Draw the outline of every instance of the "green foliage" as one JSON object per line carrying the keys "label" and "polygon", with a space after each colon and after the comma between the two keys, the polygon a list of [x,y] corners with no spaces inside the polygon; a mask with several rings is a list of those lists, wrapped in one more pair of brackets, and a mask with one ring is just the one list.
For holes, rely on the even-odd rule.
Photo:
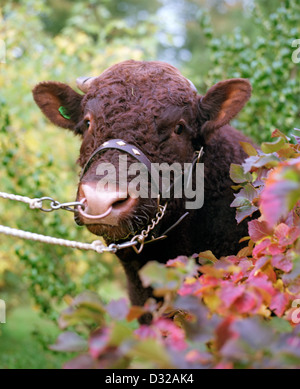
{"label": "green foliage", "polygon": [[[1,37],[5,38],[6,48],[6,63],[1,64],[0,75],[1,94],[0,125],[1,191],[31,197],[50,196],[62,202],[74,200],[78,177],[78,169],[74,166],[80,143],[71,133],[58,129],[46,122],[33,101],[31,90],[38,82],[46,80],[57,80],[69,83],[75,88],[75,78],[84,75],[97,75],[113,63],[130,58],[141,59],[155,52],[155,41],[151,37],[155,28],[154,24],[146,21],[135,29],[131,29],[118,17],[112,17],[107,5],[93,2],[87,7],[81,2],[69,2],[68,17],[59,30],[50,34],[44,22],[51,17],[51,9],[43,0],[38,1],[8,1],[2,8],[3,23],[1,27]],[[14,273],[17,277],[14,284],[22,283],[28,287],[35,305],[52,318],[57,317],[57,306],[63,304],[63,298],[69,294],[74,295],[85,289],[96,290],[103,284],[107,285],[119,272],[122,276],[121,270],[115,270],[113,266],[116,259],[109,255],[101,255],[34,243],[18,241],[14,238],[0,236],[1,251],[0,256],[0,285],[1,297],[9,290],[8,275]],[[82,228],[75,226],[72,215],[60,211],[50,214],[30,210],[26,205],[2,199],[0,203],[1,224],[30,231],[72,240],[91,241],[90,235]],[[15,306],[22,296],[16,287],[16,298],[9,297],[9,306]],[[114,292],[117,296],[123,285],[121,281]],[[61,8],[68,2],[63,2]]]}
{"label": "green foliage", "polygon": [[59,355],[49,350],[48,344],[53,342],[58,335],[59,331],[56,325],[49,320],[40,317],[39,313],[30,309],[27,301],[24,305],[17,307],[14,311],[9,314],[9,319],[5,325],[1,325],[1,342],[0,365],[0,369],[59,369],[64,362],[71,358],[71,354],[62,353]]}
{"label": "green foliage", "polygon": [[[255,1],[255,6],[250,17],[252,29],[256,33],[251,36],[242,27],[236,28],[230,33],[226,33],[220,37],[216,37],[211,22],[209,14],[205,12],[198,16],[210,50],[210,70],[205,80],[203,91],[215,83],[224,79],[240,77],[249,79],[253,88],[253,95],[239,117],[238,128],[258,141],[268,140],[270,136],[267,128],[272,131],[276,128],[280,128],[286,133],[294,125],[299,126],[300,100],[299,65],[292,62],[292,53],[296,49],[292,47],[292,42],[299,37],[300,3],[295,0],[288,0],[283,2],[270,14],[268,9],[264,8],[259,1]],[[195,80],[200,79],[195,75]]]}

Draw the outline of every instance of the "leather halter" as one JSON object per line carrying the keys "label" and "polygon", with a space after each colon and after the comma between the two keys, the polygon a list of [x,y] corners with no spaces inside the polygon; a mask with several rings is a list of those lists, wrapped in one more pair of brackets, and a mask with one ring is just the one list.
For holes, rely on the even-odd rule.
{"label": "leather halter", "polygon": [[[126,153],[130,155],[141,163],[145,165],[151,177],[151,163],[147,156],[137,147],[121,139],[110,139],[98,147],[92,154],[83,168],[80,175],[80,180],[82,179],[87,170],[90,166],[94,160],[97,155],[102,153],[109,149],[116,149]],[[161,200],[162,198],[161,192],[159,187],[157,187],[160,198]],[[160,187],[160,184],[156,185]],[[154,183],[155,185],[155,180]]]}
{"label": "leather halter", "polygon": [[105,142],[101,145],[94,151],[85,165],[82,170],[80,176],[80,181],[97,155],[109,149],[116,149],[126,153],[130,155],[146,166],[149,172],[151,173],[151,163],[147,156],[138,148],[128,143],[121,139],[112,139]]}

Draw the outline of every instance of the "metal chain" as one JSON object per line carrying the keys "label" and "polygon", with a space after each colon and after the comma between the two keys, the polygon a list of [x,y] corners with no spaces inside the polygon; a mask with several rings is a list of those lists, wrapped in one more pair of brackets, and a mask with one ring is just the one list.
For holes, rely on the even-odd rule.
{"label": "metal chain", "polygon": [[[165,213],[167,207],[167,203],[164,205],[158,205],[158,211],[155,216],[151,221],[151,224],[147,225],[147,229],[142,230],[140,234],[135,235],[131,240],[132,243],[136,242],[137,243],[135,244],[140,243],[140,247],[138,249],[136,246],[132,246],[136,253],[139,254],[142,250],[144,246],[144,244],[149,242],[145,242],[145,240],[149,235],[149,234],[157,225],[163,217]],[[158,239],[156,238],[149,241],[150,242]],[[163,236],[159,238],[160,239],[164,238]]]}

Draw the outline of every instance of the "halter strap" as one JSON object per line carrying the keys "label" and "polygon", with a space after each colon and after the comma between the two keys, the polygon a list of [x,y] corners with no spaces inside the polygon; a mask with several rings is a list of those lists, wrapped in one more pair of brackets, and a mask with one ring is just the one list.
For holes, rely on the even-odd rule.
{"label": "halter strap", "polygon": [[151,175],[151,163],[147,156],[137,147],[128,143],[121,139],[110,139],[98,147],[92,154],[87,162],[83,168],[81,172],[80,181],[84,175],[96,156],[97,155],[109,149],[117,149],[128,154],[132,156],[137,160],[146,166]]}

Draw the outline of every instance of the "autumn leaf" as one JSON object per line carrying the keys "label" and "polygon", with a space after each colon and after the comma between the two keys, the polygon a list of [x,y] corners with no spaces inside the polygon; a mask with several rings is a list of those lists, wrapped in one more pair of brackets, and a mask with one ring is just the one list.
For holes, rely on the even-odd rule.
{"label": "autumn leaf", "polygon": [[278,317],[282,317],[288,304],[290,300],[288,293],[284,292],[285,293],[277,292],[272,298],[270,304],[270,309],[274,311]]}
{"label": "autumn leaf", "polygon": [[248,229],[250,237],[251,237],[252,241],[257,242],[264,238],[268,236],[272,233],[272,229],[269,226],[267,222],[263,221],[255,220],[253,220],[248,223]]}
{"label": "autumn leaf", "polygon": [[254,148],[255,147],[248,142],[245,142],[241,141],[239,142],[245,152],[248,156],[256,156],[257,154],[257,150]]}
{"label": "autumn leaf", "polygon": [[236,285],[233,283],[227,281],[226,283],[221,283],[221,287],[219,293],[220,298],[222,301],[225,307],[228,308],[235,302],[235,300],[243,294],[245,290],[245,286],[243,285]]}
{"label": "autumn leaf", "polygon": [[231,164],[230,167],[230,177],[234,183],[240,183],[251,182],[252,180],[252,176],[249,172],[245,174],[242,166],[237,164]]}

